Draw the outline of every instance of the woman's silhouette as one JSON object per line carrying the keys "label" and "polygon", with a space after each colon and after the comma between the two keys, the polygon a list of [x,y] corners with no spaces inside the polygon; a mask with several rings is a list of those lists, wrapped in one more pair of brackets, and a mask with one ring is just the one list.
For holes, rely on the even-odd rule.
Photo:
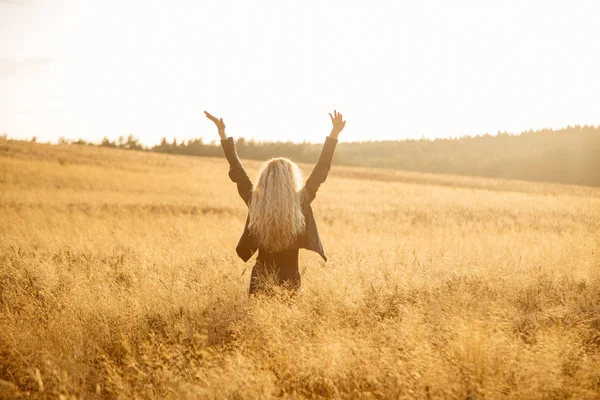
{"label": "woman's silhouette", "polygon": [[298,265],[298,255],[300,247],[316,252],[326,259],[310,204],[314,200],[318,188],[327,178],[339,133],[343,130],[345,123],[340,113],[334,110],[334,115],[329,114],[333,125],[330,135],[326,139],[321,155],[312,173],[304,185],[302,172],[297,164],[286,158],[274,158],[267,161],[261,166],[255,186],[251,181],[243,167],[237,154],[233,138],[226,135],[223,119],[215,117],[205,111],[206,117],[215,123],[218,129],[225,155],[230,165],[229,176],[237,185],[238,192],[248,207],[248,215],[243,233],[236,248],[237,253],[245,262],[258,250],[257,259],[252,271],[249,292],[253,294],[267,289],[270,284],[286,287],[295,291],[300,287],[300,277]]}

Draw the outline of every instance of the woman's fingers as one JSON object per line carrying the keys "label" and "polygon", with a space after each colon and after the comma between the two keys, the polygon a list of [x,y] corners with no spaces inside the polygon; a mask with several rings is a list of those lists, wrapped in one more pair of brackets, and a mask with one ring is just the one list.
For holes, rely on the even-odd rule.
{"label": "woman's fingers", "polygon": [[207,117],[208,118],[215,122],[218,122],[219,120],[218,118],[205,111],[205,113]]}
{"label": "woman's fingers", "polygon": [[345,121],[343,121],[343,117],[341,113],[337,112],[337,110],[334,110],[333,116],[331,113],[329,113],[332,123],[337,126],[341,126],[343,128],[345,125]]}
{"label": "woman's fingers", "polygon": [[224,128],[225,126],[223,119],[224,118],[219,118],[215,117],[206,111],[204,111],[205,114],[207,118],[208,118],[212,121],[219,127]]}
{"label": "woman's fingers", "polygon": [[206,111],[204,111],[206,117],[213,121],[214,122],[216,122],[216,117],[215,117]]}

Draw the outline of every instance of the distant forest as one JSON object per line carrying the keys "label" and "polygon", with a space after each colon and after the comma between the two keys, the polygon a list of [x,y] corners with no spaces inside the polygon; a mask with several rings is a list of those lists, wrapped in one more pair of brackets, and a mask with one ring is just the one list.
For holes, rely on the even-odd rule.
{"label": "distant forest", "polygon": [[[559,130],[548,129],[524,132],[518,135],[503,133],[451,139],[353,142],[338,144],[334,163],[342,165],[385,168],[434,173],[455,174],[600,186],[600,126],[570,126]],[[238,152],[242,158],[262,160],[277,156],[287,157],[298,162],[312,163],[317,161],[322,144],[282,142],[259,142],[238,138],[236,142]],[[116,142],[105,138],[99,146],[175,154],[218,157],[223,155],[218,142],[205,143],[202,138],[182,142],[162,140],[160,144],[150,148],[145,147],[131,134],[128,138],[121,137]],[[91,144],[79,139],[71,144]]]}

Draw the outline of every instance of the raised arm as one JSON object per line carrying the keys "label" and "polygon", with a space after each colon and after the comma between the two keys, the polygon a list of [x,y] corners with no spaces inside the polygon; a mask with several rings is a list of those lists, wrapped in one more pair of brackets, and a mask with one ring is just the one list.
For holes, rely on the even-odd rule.
{"label": "raised arm", "polygon": [[240,160],[237,154],[234,141],[232,137],[228,138],[225,132],[225,125],[222,118],[217,118],[205,111],[205,116],[209,119],[214,122],[218,129],[221,140],[221,144],[230,166],[229,173],[230,178],[237,186],[238,192],[240,196],[248,205],[252,195],[253,185]]}
{"label": "raised arm", "polygon": [[346,123],[343,119],[342,114],[335,111],[333,116],[330,112],[333,127],[330,134],[326,139],[319,159],[313,171],[307,180],[304,188],[307,195],[308,204],[313,201],[316,196],[316,193],[321,184],[325,181],[328,175],[338,139],[339,134],[344,128]]}

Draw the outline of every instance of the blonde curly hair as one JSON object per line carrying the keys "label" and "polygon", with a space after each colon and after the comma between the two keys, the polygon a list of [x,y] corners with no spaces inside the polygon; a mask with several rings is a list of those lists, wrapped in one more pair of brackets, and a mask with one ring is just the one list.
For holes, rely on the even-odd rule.
{"label": "blonde curly hair", "polygon": [[274,158],[265,162],[260,168],[249,206],[249,228],[261,248],[269,252],[275,252],[283,250],[292,246],[297,237],[304,232],[306,224],[302,210],[303,190],[303,174],[297,164],[286,158]]}

